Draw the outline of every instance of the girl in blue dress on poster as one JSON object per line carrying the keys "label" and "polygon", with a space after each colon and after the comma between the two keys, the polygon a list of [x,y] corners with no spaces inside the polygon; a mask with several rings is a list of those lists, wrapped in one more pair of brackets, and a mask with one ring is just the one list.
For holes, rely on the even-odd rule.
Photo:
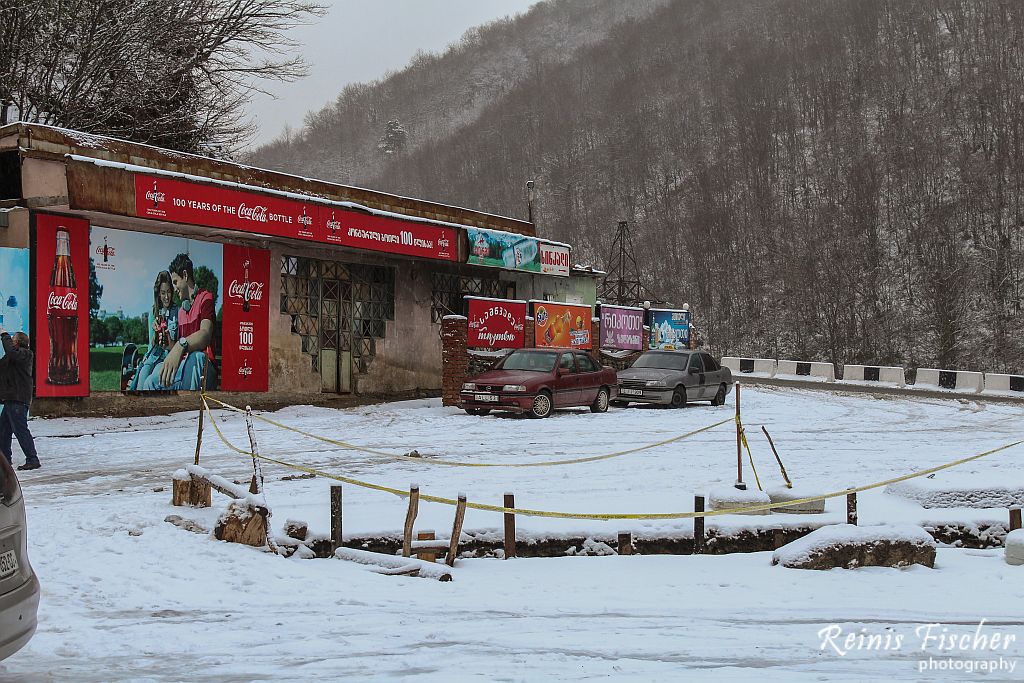
{"label": "girl in blue dress on poster", "polygon": [[154,285],[154,305],[149,315],[149,348],[130,384],[129,390],[138,391],[156,368],[162,364],[173,344],[178,340],[178,306],[174,304],[174,289],[168,271],[160,271]]}

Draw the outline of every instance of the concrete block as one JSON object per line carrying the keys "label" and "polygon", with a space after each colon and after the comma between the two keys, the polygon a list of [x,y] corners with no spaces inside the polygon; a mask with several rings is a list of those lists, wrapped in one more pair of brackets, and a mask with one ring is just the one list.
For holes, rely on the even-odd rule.
{"label": "concrete block", "polygon": [[984,384],[984,373],[976,372],[923,368],[918,369],[914,388],[933,390],[945,390],[958,393],[978,393],[982,391]]}
{"label": "concrete block", "polygon": [[832,363],[814,362],[791,360],[779,360],[775,377],[813,381],[835,382],[835,368]]}
{"label": "concrete block", "polygon": [[[802,489],[795,487],[791,489],[782,486],[770,488],[766,491],[772,503],[782,503],[803,498],[819,495],[821,492]],[[771,508],[772,512],[796,514],[820,514],[824,512],[825,503],[823,499],[800,503],[793,505],[783,505]]]}
{"label": "concrete block", "polygon": [[777,361],[773,359],[755,358],[723,357],[721,361],[722,366],[729,368],[732,372],[734,379],[740,379],[740,376],[744,375],[756,377],[765,377],[769,378],[774,377],[776,373]]}
{"label": "concrete block", "polygon": [[843,365],[843,382],[875,384],[898,387],[905,387],[905,373],[903,367],[883,366]]}
{"label": "concrete block", "polygon": [[[713,490],[708,493],[708,510],[712,511],[741,508],[771,503],[771,499],[767,493],[755,489],[741,490],[734,488],[728,488],[723,488]],[[759,515],[768,515],[772,511],[766,507],[765,509],[751,512],[734,513],[736,514]]]}
{"label": "concrete block", "polygon": [[899,568],[917,564],[933,568],[936,554],[936,541],[923,528],[913,526],[891,525],[865,527],[845,524],[822,527],[799,539],[776,550],[773,555],[772,564],[791,568],[824,570],[836,568],[851,569],[868,566],[879,566]]}

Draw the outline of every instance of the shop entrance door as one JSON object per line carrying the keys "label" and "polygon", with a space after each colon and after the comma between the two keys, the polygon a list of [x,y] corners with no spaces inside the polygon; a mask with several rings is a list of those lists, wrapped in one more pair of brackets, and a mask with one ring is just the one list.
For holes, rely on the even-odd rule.
{"label": "shop entrance door", "polygon": [[322,277],[321,282],[321,292],[319,365],[323,391],[331,393],[351,393],[352,365],[352,288],[349,281],[336,278],[339,273],[330,273],[336,277]]}

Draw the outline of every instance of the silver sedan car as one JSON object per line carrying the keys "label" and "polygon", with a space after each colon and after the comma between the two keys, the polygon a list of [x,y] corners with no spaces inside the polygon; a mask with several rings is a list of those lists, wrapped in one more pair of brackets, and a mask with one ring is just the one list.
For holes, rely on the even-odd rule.
{"label": "silver sedan car", "polygon": [[33,571],[27,555],[26,513],[20,485],[13,467],[0,454],[0,660],[6,659],[24,646],[31,638],[36,630],[40,588],[38,580]]}
{"label": "silver sedan car", "polygon": [[629,369],[618,372],[618,396],[615,405],[625,405],[631,402],[663,404],[681,408],[688,402],[709,400],[715,406],[722,405],[732,386],[732,378],[730,368],[723,367],[708,353],[697,351],[648,351],[637,358]]}

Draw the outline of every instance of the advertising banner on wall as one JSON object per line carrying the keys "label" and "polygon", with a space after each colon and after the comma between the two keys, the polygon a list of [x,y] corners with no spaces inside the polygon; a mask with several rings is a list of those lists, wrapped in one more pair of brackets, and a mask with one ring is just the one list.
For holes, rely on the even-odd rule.
{"label": "advertising banner on wall", "polygon": [[528,303],[524,301],[473,297],[466,297],[468,304],[468,337],[467,346],[472,347],[483,347],[492,349],[521,348],[525,345],[525,324]]}
{"label": "advertising banner on wall", "polygon": [[36,397],[79,397],[88,395],[90,366],[88,326],[89,320],[89,269],[88,265],[89,225],[85,220],[54,215],[38,213],[34,215],[35,231],[35,312],[33,345],[35,353]]}
{"label": "advertising banner on wall", "polygon": [[[26,249],[0,248],[0,326],[11,334],[21,331],[31,335],[31,319],[29,306],[30,278],[30,251]],[[0,345],[0,359],[5,355]]]}
{"label": "advertising banner on wall", "polygon": [[299,195],[285,197],[258,193],[164,177],[135,174],[135,214],[140,217],[193,225],[201,225],[264,235],[305,240],[397,254],[450,261],[457,260],[457,232],[455,228],[412,220],[403,220],[305,201]]}
{"label": "advertising banner on wall", "polygon": [[[203,380],[209,389],[265,391],[267,387],[269,252],[176,237],[92,227],[90,250],[94,276],[92,298],[94,309],[90,311],[91,377],[92,391],[187,391],[200,389]],[[188,349],[179,342],[185,338]]]}
{"label": "advertising banner on wall", "polygon": [[570,246],[543,242],[540,242],[539,247],[540,254],[541,272],[544,274],[568,277],[570,273]]}
{"label": "advertising banner on wall", "polygon": [[535,340],[536,346],[589,349],[593,347],[591,336],[591,327],[592,311],[591,306],[543,301],[532,301],[534,310]]}
{"label": "advertising banner on wall", "polygon": [[642,350],[644,345],[644,309],[639,308],[602,305],[600,309],[601,348],[628,350]]}
{"label": "advertising banner on wall", "polygon": [[469,251],[467,264],[495,267],[539,273],[541,269],[539,241],[535,238],[514,233],[474,228],[467,228]]}
{"label": "advertising banner on wall", "polygon": [[689,347],[689,331],[690,315],[689,311],[663,309],[651,309],[651,318],[649,344],[649,349],[670,350],[683,350]]}

